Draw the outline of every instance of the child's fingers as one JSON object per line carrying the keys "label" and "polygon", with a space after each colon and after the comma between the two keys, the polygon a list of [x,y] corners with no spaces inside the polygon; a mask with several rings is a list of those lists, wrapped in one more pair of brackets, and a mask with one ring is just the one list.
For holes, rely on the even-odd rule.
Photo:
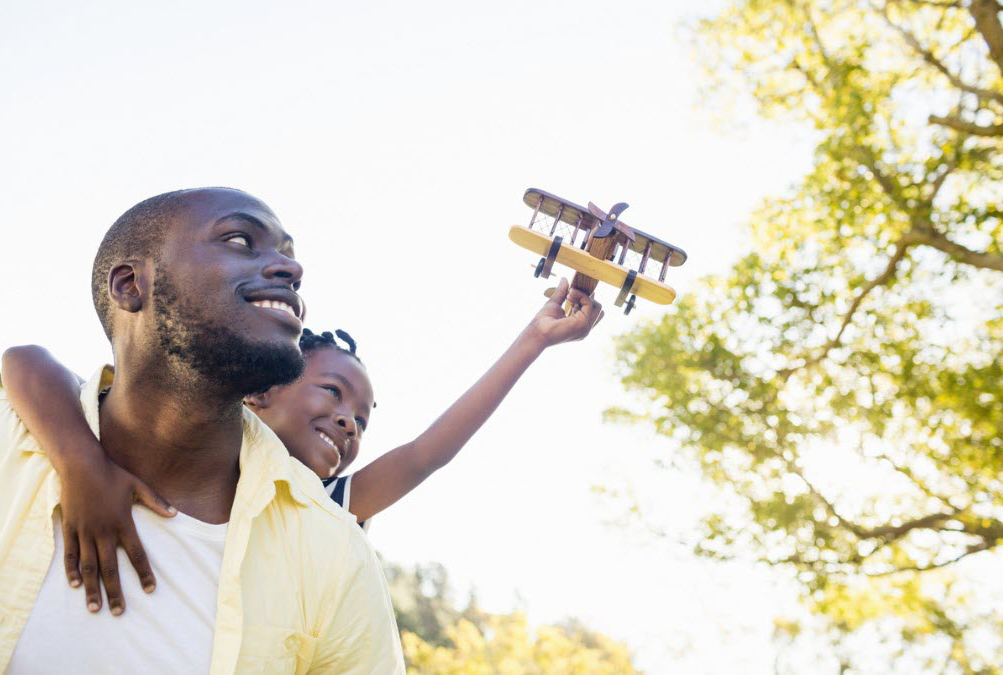
{"label": "child's fingers", "polygon": [[89,611],[96,614],[100,609],[102,600],[98,574],[98,557],[96,548],[93,540],[87,537],[83,537],[80,543],[80,571],[84,587],[86,604]]}
{"label": "child's fingers", "polygon": [[125,604],[121,587],[117,556],[117,539],[110,537],[105,537],[98,541],[99,567],[101,580],[104,585],[110,611],[115,616],[122,614],[125,608]]}
{"label": "child's fingers", "polygon": [[569,284],[566,278],[561,278],[556,288],[550,298],[548,302],[555,302],[559,307],[563,304],[568,294],[569,288]]}
{"label": "child's fingers", "polygon": [[568,301],[571,308],[569,318],[574,321],[574,334],[569,339],[579,340],[585,338],[601,317],[602,311],[602,305],[589,295],[573,289],[569,294]]}
{"label": "child's fingers", "polygon": [[601,319],[605,315],[601,304],[591,298],[586,298],[583,300],[582,311],[585,322],[585,328],[578,339],[584,339]]}
{"label": "child's fingers", "polygon": [[590,303],[594,302],[590,295],[583,292],[577,289],[571,289],[567,296],[567,301],[574,306],[584,308]]}
{"label": "child's fingers", "polygon": [[155,576],[144,548],[141,542],[133,522],[128,522],[121,534],[121,544],[137,573],[142,587],[146,593],[151,593],[155,590],[156,582]]}
{"label": "child's fingers", "polygon": [[141,481],[137,479],[135,482],[134,489],[136,501],[146,507],[163,517],[173,517],[177,513],[176,509],[163,498]]}
{"label": "child's fingers", "polygon": [[64,518],[62,525],[64,544],[64,565],[68,583],[72,587],[76,588],[80,586],[82,582],[81,575],[79,568],[79,544],[76,530],[68,526]]}

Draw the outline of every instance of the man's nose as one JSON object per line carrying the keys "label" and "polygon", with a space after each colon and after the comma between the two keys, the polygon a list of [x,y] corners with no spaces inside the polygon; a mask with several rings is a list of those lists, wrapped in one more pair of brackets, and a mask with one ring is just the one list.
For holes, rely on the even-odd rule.
{"label": "man's nose", "polygon": [[350,417],[339,414],[335,418],[336,423],[344,432],[348,438],[354,438],[357,434],[357,426],[354,420]]}
{"label": "man's nose", "polygon": [[295,260],[275,250],[266,265],[263,271],[263,275],[267,278],[272,279],[276,278],[285,280],[289,283],[293,290],[298,290],[303,274],[303,266]]}

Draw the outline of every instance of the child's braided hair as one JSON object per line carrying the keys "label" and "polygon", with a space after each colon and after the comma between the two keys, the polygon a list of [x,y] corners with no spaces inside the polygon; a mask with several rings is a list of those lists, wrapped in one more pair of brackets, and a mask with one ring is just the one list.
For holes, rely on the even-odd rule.
{"label": "child's braided hair", "polygon": [[[329,346],[352,356],[361,364],[361,360],[356,353],[356,341],[345,331],[338,329],[333,334],[329,331],[325,331],[319,334],[314,333],[308,329],[304,328],[299,343],[301,351],[305,355],[315,349],[325,346]],[[337,343],[335,336],[347,345],[347,348]]]}

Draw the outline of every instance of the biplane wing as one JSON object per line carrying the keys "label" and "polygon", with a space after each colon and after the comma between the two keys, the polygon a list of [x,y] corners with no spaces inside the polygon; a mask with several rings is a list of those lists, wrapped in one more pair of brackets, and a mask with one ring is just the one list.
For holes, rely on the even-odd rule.
{"label": "biplane wing", "polygon": [[530,188],[524,194],[524,203],[535,211],[533,221],[538,213],[542,213],[553,219],[555,225],[561,222],[584,229],[589,229],[602,222],[602,218],[597,220],[590,212],[588,208],[581,206],[552,194],[535,188]]}
{"label": "biplane wing", "polygon": [[576,270],[571,286],[591,295],[598,281],[621,288],[615,306],[622,306],[627,299],[625,313],[632,309],[635,295],[659,304],[669,304],[675,299],[675,291],[664,282],[667,267],[683,265],[687,257],[682,249],[627,225],[618,217],[628,204],[618,203],[607,213],[591,202],[585,207],[542,190],[531,188],[524,193],[523,202],[534,210],[528,227],[512,226],[509,235],[514,243],[542,256],[536,268],[536,276],[549,277],[553,263],[558,262]]}
{"label": "biplane wing", "polygon": [[[631,270],[611,262],[595,258],[585,251],[563,243],[556,254],[555,261],[597,280],[618,288],[622,286]],[[672,303],[676,295],[675,290],[663,283],[637,275],[634,281],[632,292],[641,298],[659,304],[667,305]],[[509,237],[514,243],[538,255],[546,256],[551,248],[553,241],[550,237],[522,226],[514,225],[510,227]]]}
{"label": "biplane wing", "polygon": [[[618,225],[628,227],[633,233],[629,249],[643,255],[645,249],[650,241],[651,246],[649,250],[648,257],[655,260],[667,261],[668,266],[680,266],[686,262],[687,254],[682,249],[635,228],[628,226],[621,221]],[[607,216],[605,212],[590,201],[588,207],[590,213],[601,222]]]}

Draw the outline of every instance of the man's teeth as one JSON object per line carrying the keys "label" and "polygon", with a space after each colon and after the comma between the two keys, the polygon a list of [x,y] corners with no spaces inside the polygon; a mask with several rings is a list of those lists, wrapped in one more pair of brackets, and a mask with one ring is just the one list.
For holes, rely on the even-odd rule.
{"label": "man's teeth", "polygon": [[330,446],[338,451],[339,456],[343,455],[343,451],[332,439],[322,432],[318,432],[318,434],[322,440]]}
{"label": "man's teeth", "polygon": [[264,308],[281,310],[286,312],[295,318],[298,318],[293,308],[289,305],[281,301],[265,300],[257,301],[250,303],[255,306]]}

